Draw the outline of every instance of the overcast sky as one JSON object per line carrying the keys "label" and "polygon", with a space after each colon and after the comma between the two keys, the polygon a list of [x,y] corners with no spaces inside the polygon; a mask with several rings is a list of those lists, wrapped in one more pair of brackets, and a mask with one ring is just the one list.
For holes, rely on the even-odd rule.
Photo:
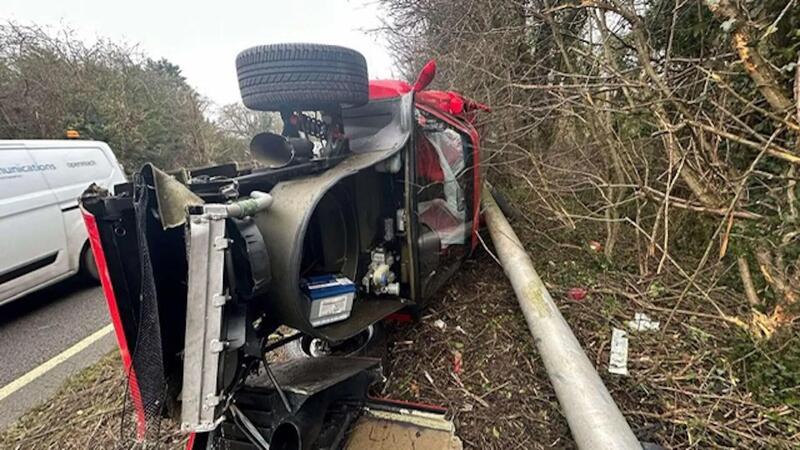
{"label": "overcast sky", "polygon": [[380,39],[365,32],[380,25],[377,6],[372,0],[266,0],[258,1],[228,0],[224,1],[150,0],[117,1],[109,0],[0,0],[0,20],[12,20],[20,23],[73,28],[85,41],[103,37],[140,45],[141,50],[156,59],[163,57],[179,65],[188,81],[202,94],[219,104],[240,101],[234,61],[238,52],[253,45],[282,42],[313,42],[343,45],[361,51],[367,59],[371,78],[384,78],[392,76],[392,61]]}

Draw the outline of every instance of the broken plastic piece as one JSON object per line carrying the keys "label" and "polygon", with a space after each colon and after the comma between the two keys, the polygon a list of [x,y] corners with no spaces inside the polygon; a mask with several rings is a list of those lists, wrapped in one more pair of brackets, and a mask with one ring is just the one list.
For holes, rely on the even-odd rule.
{"label": "broken plastic piece", "polygon": [[461,374],[463,370],[463,359],[462,354],[460,351],[456,351],[452,353],[454,357],[453,362],[453,372],[457,375]]}
{"label": "broken plastic piece", "polygon": [[612,332],[611,347],[608,372],[615,374],[628,376],[628,368],[627,370],[628,352],[628,340],[626,331],[613,327]]}
{"label": "broken plastic piece", "polygon": [[588,293],[587,293],[586,289],[575,287],[577,288],[570,288],[568,291],[568,295],[571,300],[576,301],[581,301],[585,299]]}
{"label": "broken plastic piece", "polygon": [[633,320],[626,322],[627,326],[634,331],[655,331],[659,330],[660,326],[660,321],[653,321],[650,317],[643,313],[635,313]]}

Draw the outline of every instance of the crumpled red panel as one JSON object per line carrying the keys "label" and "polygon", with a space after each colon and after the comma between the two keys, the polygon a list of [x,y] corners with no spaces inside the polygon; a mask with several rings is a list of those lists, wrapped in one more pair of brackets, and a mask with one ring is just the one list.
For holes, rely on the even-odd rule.
{"label": "crumpled red panel", "polygon": [[[456,92],[450,91],[425,90],[416,93],[415,98],[415,102],[422,103],[455,116],[462,116],[466,113],[478,110],[491,111],[491,108],[486,105],[464,97]],[[399,97],[412,91],[412,86],[407,82],[400,80],[371,80],[369,83],[369,94],[370,100],[376,100]]]}
{"label": "crumpled red panel", "polygon": [[405,81],[397,80],[370,80],[369,85],[369,96],[370,100],[376,100],[399,97],[411,91],[412,89],[411,85]]}

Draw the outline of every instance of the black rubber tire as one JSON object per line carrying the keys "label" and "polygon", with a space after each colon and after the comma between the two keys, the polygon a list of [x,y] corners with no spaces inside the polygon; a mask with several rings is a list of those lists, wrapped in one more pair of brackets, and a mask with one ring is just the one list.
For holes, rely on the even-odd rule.
{"label": "black rubber tire", "polygon": [[244,105],[250,109],[265,111],[292,110],[329,110],[344,106],[357,106],[367,103],[369,97],[368,74],[366,61],[362,54],[351,49],[332,45],[291,43],[256,46],[243,51],[235,58],[241,95]]}
{"label": "black rubber tire", "polygon": [[99,283],[100,279],[98,271],[92,250],[87,242],[81,250],[79,274],[85,280],[92,283]]}

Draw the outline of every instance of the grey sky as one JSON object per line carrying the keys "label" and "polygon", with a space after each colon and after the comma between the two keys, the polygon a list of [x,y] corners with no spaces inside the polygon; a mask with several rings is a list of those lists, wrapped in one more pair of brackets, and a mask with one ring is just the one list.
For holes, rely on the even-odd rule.
{"label": "grey sky", "polygon": [[315,0],[254,1],[234,0],[223,1],[149,0],[127,1],[99,0],[1,0],[0,5],[0,20],[12,20],[20,23],[73,28],[82,39],[89,40],[104,37],[133,44],[138,43],[143,51],[153,58],[164,57],[179,65],[187,79],[199,92],[219,104],[240,101],[234,63],[236,53],[250,46],[278,42],[314,42],[344,45],[360,51],[367,57],[371,78],[384,78],[392,76],[392,61],[379,38],[364,31],[380,26],[376,4],[362,0]]}

